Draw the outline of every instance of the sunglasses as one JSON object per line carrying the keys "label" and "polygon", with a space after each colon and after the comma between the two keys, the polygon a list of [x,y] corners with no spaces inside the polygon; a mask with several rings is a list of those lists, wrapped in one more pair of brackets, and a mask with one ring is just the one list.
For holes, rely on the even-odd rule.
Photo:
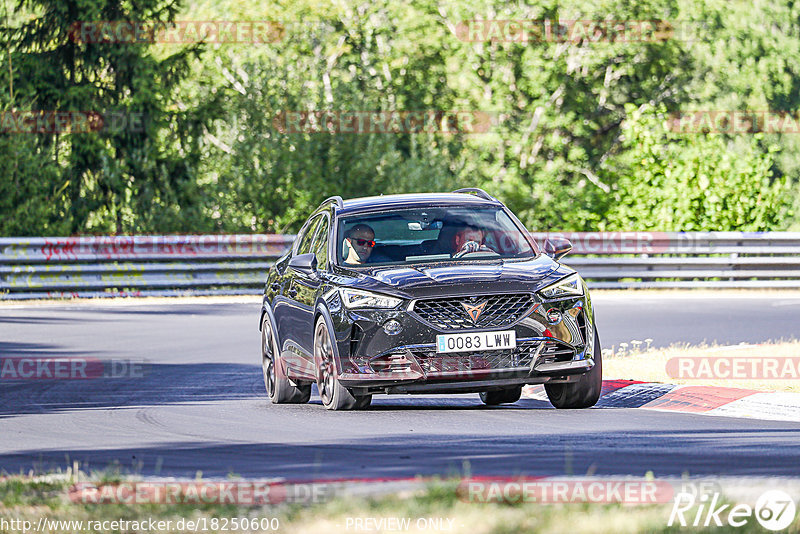
{"label": "sunglasses", "polygon": [[373,248],[376,244],[374,240],[359,239],[353,238],[347,238],[352,242],[350,243],[354,243],[359,246],[365,246],[369,248]]}

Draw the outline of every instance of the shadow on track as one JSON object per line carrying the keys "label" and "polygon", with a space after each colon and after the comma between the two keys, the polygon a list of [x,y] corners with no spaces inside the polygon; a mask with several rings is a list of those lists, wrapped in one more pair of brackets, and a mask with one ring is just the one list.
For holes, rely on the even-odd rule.
{"label": "shadow on track", "polygon": [[[144,363],[140,372],[132,373],[140,376],[113,378],[77,379],[36,379],[22,380],[6,379],[0,380],[0,418],[34,413],[39,414],[76,410],[138,407],[166,405],[181,403],[204,403],[227,400],[261,398],[265,397],[261,367],[256,365],[200,363],[196,364],[152,364]],[[65,352],[48,352],[49,357],[68,356]]]}
{"label": "shadow on track", "polygon": [[93,352],[82,350],[65,350],[56,345],[37,343],[15,342],[4,342],[0,341],[0,358],[6,358],[29,357],[33,358],[52,357],[91,356]]}
{"label": "shadow on track", "polygon": [[[33,469],[39,472],[68,467],[77,461],[83,470],[102,470],[111,467],[142,476],[193,477],[199,469],[205,477],[225,477],[233,473],[249,478],[280,477],[295,480],[347,477],[371,478],[425,475],[459,476],[464,474],[509,476],[568,475],[642,475],[652,470],[657,476],[705,475],[754,476],[800,476],[800,450],[795,446],[800,438],[800,428],[790,429],[775,426],[759,429],[740,428],[632,431],[618,437],[601,430],[566,434],[556,431],[489,436],[469,433],[443,434],[425,433],[322,441],[304,444],[175,442],[140,448],[25,451],[0,455],[0,470],[11,473]],[[764,448],[764,438],[769,437],[770,447]]]}
{"label": "shadow on track", "polygon": [[47,316],[42,317],[40,316],[17,316],[15,317],[9,316],[0,317],[0,323],[21,324],[62,324],[79,322],[79,320],[75,318],[67,318]]}
{"label": "shadow on track", "polygon": [[[496,406],[486,406],[480,400],[477,394],[455,398],[445,395],[438,397],[431,396],[427,397],[403,396],[396,395],[386,396],[373,396],[373,404],[366,409],[358,412],[384,412],[416,410],[420,411],[439,410],[467,411],[472,410],[491,410],[508,411],[538,409],[555,409],[549,402],[530,399],[521,399],[515,403]],[[322,409],[322,404],[318,397],[312,399],[309,403],[317,405]]]}
{"label": "shadow on track", "polygon": [[[0,419],[27,414],[39,414],[94,409],[121,409],[135,407],[206,403],[230,400],[260,399],[268,404],[260,366],[228,363],[154,364],[143,362],[140,375],[115,378],[71,379],[0,379]],[[485,407],[476,394],[464,395],[443,394],[423,396],[407,395],[376,395],[366,412],[400,412],[418,410],[451,410],[458,411],[481,410],[555,410],[545,398],[523,398],[513,404]],[[648,388],[634,395],[620,396],[617,391],[610,391],[601,398],[595,409],[636,408],[660,396],[673,387],[668,385],[648,384]],[[0,347],[6,357],[60,357],[83,356],[91,358],[92,354],[53,350],[53,346],[40,344],[0,343]],[[311,404],[322,409],[314,385]],[[105,370],[109,372],[109,359]]]}
{"label": "shadow on track", "polygon": [[[127,307],[96,307],[88,308],[84,311],[93,314],[131,316],[135,315],[152,316],[175,316],[188,315],[211,316],[240,316],[244,313],[251,313],[253,317],[253,327],[256,328],[258,324],[258,318],[262,303],[250,303],[244,304],[238,303],[209,305],[201,304],[179,304],[175,303],[160,307],[149,307],[145,304]],[[77,309],[71,311],[78,312],[83,310]]]}

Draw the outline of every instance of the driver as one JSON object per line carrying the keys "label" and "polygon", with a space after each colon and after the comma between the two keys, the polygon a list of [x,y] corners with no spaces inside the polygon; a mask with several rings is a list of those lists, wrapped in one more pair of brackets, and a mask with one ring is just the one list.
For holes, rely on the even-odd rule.
{"label": "driver", "polygon": [[344,240],[348,246],[348,252],[344,262],[348,264],[363,264],[367,262],[375,246],[375,232],[369,225],[361,223],[349,229]]}
{"label": "driver", "polygon": [[452,243],[453,249],[452,258],[458,258],[468,253],[482,251],[492,251],[483,243],[485,236],[485,232],[481,229],[477,227],[468,225],[461,228],[453,237]]}

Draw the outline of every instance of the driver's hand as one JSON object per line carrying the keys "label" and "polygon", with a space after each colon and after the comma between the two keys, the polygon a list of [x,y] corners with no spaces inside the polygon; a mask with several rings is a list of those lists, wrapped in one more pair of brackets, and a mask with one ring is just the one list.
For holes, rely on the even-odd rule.
{"label": "driver's hand", "polygon": [[453,257],[458,258],[466,254],[479,251],[486,248],[479,243],[475,241],[468,241],[463,244],[461,248]]}

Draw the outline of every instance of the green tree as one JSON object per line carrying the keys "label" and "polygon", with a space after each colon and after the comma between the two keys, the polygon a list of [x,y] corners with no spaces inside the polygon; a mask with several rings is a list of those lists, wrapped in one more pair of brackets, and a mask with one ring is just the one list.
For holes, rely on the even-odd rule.
{"label": "green tree", "polygon": [[624,146],[626,150],[603,173],[604,177],[616,176],[612,204],[598,228],[604,230],[716,231],[723,230],[756,231],[770,230],[780,226],[785,219],[789,208],[789,185],[785,177],[774,177],[772,154],[760,151],[758,136],[752,138],[747,150],[734,149],[732,144],[719,134],[679,135],[671,131],[664,107],[655,109],[651,106],[641,109],[629,109],[629,117],[623,125]]}
{"label": "green tree", "polygon": [[[295,231],[321,199],[335,194],[350,197],[416,191],[438,191],[457,186],[463,152],[463,136],[438,133],[285,133],[276,124],[282,113],[319,110],[383,112],[454,109],[455,92],[447,86],[446,57],[437,37],[446,37],[447,32],[426,5],[397,6],[387,0],[338,9],[332,7],[324,12],[301,8],[293,15],[307,22],[286,25],[287,38],[274,48],[266,47],[255,54],[249,49],[233,49],[205,69],[206,76],[220,78],[228,107],[227,120],[216,123],[217,146],[210,150],[208,161],[219,194],[212,208],[221,231]],[[428,44],[414,42],[414,36],[427,34]]]}
{"label": "green tree", "polygon": [[[211,225],[202,217],[205,191],[198,186],[198,166],[205,127],[213,113],[216,103],[212,98],[194,108],[182,108],[177,84],[189,73],[190,59],[200,54],[200,47],[186,47],[160,60],[153,55],[149,43],[104,41],[76,38],[75,24],[97,21],[173,21],[181,5],[176,0],[99,0],[92,2],[77,0],[20,0],[16,12],[34,15],[16,26],[4,28],[3,39],[10,51],[15,93],[11,108],[18,111],[28,109],[48,111],[101,113],[106,119],[106,127],[90,132],[61,131],[30,134],[20,146],[30,146],[48,172],[38,178],[38,202],[54,205],[59,230],[71,233],[90,232],[195,231]],[[23,179],[14,173],[30,172],[12,160],[28,157],[14,152],[5,154],[13,171],[0,179],[10,185]],[[26,227],[25,233],[48,233],[47,219]],[[25,197],[15,195],[12,187],[12,206],[23,205]],[[29,158],[24,166],[36,167]]]}

